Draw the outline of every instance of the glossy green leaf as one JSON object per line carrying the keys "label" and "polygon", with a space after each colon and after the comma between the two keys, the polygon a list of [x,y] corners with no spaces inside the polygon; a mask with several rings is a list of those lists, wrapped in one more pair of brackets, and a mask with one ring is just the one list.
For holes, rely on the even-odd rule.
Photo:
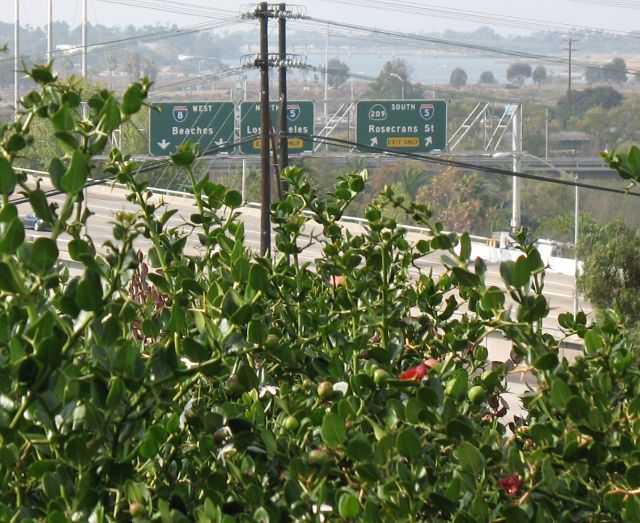
{"label": "glossy green leaf", "polygon": [[269,284],[269,275],[268,271],[264,265],[258,264],[252,264],[249,272],[248,281],[248,285],[255,291],[262,291],[266,290]]}
{"label": "glossy green leaf", "polygon": [[144,96],[142,86],[138,83],[134,83],[128,88],[123,97],[121,107],[122,113],[127,116],[138,112],[142,106],[144,100]]}
{"label": "glossy green leaf", "polygon": [[549,351],[536,358],[534,363],[534,367],[539,370],[550,371],[556,368],[558,364],[558,354],[554,351]]}
{"label": "glossy green leaf", "polygon": [[589,330],[584,334],[585,350],[588,354],[592,354],[596,352],[604,346],[604,340],[600,334],[593,330]]}
{"label": "glossy green leaf", "polygon": [[88,259],[93,260],[95,253],[91,246],[87,241],[79,239],[73,239],[68,245],[68,250],[70,255],[73,260],[78,261],[85,261]]}
{"label": "glossy green leaf", "polygon": [[67,90],[62,96],[62,101],[72,108],[77,108],[81,103],[81,97],[77,91],[73,90]]}
{"label": "glossy green leaf", "polygon": [[36,239],[33,243],[31,251],[31,259],[29,260],[29,264],[35,272],[43,274],[50,270],[58,260],[59,252],[56,244],[52,239],[45,237],[41,237]]}
{"label": "glossy green leaf", "polygon": [[67,132],[73,130],[75,124],[71,109],[68,104],[64,103],[60,107],[51,117],[51,121],[53,125],[56,132]]}
{"label": "glossy green leaf", "polygon": [[58,464],[55,460],[49,460],[43,459],[31,463],[27,469],[27,475],[32,478],[36,479],[40,479],[45,473],[50,472],[54,472],[57,470]]}
{"label": "glossy green leaf", "polygon": [[78,141],[75,136],[71,133],[67,132],[55,132],[54,135],[56,139],[57,143],[66,155],[71,155],[78,150],[79,145]]}
{"label": "glossy green leaf", "polygon": [[100,121],[99,122],[98,127],[103,133],[109,134],[119,127],[121,120],[120,110],[117,101],[111,96],[109,96],[103,106],[99,114]]}
{"label": "glossy green leaf", "polygon": [[66,172],[66,168],[60,159],[55,157],[50,160],[48,169],[51,181],[55,188],[59,190],[63,190],[62,183],[62,178]]}
{"label": "glossy green leaf", "polygon": [[102,286],[99,275],[93,271],[87,271],[76,287],[75,294],[75,301],[77,305],[81,310],[90,311],[96,311],[102,306]]}
{"label": "glossy green leaf", "polygon": [[553,380],[551,387],[551,399],[554,406],[559,409],[563,409],[566,405],[572,395],[571,390],[567,384],[559,378]]}
{"label": "glossy green leaf", "polygon": [[18,291],[18,285],[8,264],[4,262],[0,262],[0,290],[7,292],[14,293]]}
{"label": "glossy green leaf", "polygon": [[190,166],[195,160],[195,156],[193,150],[189,147],[183,146],[180,150],[171,156],[171,160],[174,165],[181,166]]}
{"label": "glossy green leaf", "polygon": [[484,469],[485,459],[480,450],[471,443],[465,440],[461,442],[454,451],[454,455],[460,464],[463,470],[476,476],[480,475]]}
{"label": "glossy green leaf", "polygon": [[141,325],[141,329],[143,333],[146,337],[155,338],[159,336],[162,330],[162,325],[158,321],[151,319],[147,318],[143,320]]}
{"label": "glossy green leaf", "polygon": [[338,509],[339,515],[343,518],[354,518],[359,514],[361,509],[360,504],[358,500],[353,494],[347,493],[343,493],[340,497],[338,503]]}
{"label": "glossy green leaf", "polygon": [[636,463],[628,468],[625,474],[625,478],[630,488],[635,489],[640,487],[640,464]]}
{"label": "glossy green leaf", "polygon": [[640,176],[640,149],[636,145],[632,145],[629,150],[627,154],[627,162],[630,170],[633,174],[633,176],[638,177]]}
{"label": "glossy green leaf", "polygon": [[16,153],[26,147],[26,141],[23,135],[18,133],[15,133],[10,135],[8,139],[6,139],[4,146],[7,151],[11,153]]}
{"label": "glossy green leaf", "polygon": [[627,497],[624,502],[624,506],[622,514],[622,520],[626,522],[636,522],[640,521],[640,499],[636,496],[631,495]]}
{"label": "glossy green leaf", "polygon": [[515,263],[512,276],[512,285],[515,287],[525,287],[528,285],[531,275],[531,270],[529,264],[529,262],[526,257],[520,256]]}
{"label": "glossy green leaf", "polygon": [[41,189],[37,189],[29,192],[29,200],[34,211],[37,216],[41,219],[50,224],[54,222],[54,216],[49,206],[45,193]]}
{"label": "glossy green leaf", "polygon": [[242,206],[242,197],[240,192],[234,190],[230,190],[225,193],[224,200],[225,205],[231,208],[236,208]]}
{"label": "glossy green leaf", "polygon": [[38,65],[33,68],[29,73],[31,77],[36,83],[45,85],[52,83],[55,79],[53,74],[51,65]]}
{"label": "glossy green leaf", "polygon": [[405,429],[398,433],[396,440],[396,447],[399,454],[404,457],[410,460],[418,457],[422,450],[422,446],[419,438],[413,430],[409,429]]}
{"label": "glossy green leaf", "polygon": [[85,157],[79,150],[73,150],[71,161],[67,170],[61,180],[61,184],[66,193],[75,193],[82,190],[87,179],[89,170]]}
{"label": "glossy green leaf", "polygon": [[206,347],[196,340],[192,338],[186,338],[182,340],[182,348],[183,352],[187,358],[191,361],[197,362],[201,362],[205,361],[211,357],[211,351]]}
{"label": "glossy green leaf", "polygon": [[261,345],[265,343],[266,340],[269,333],[267,325],[263,321],[259,320],[251,320],[247,325],[247,342],[251,344]]}
{"label": "glossy green leaf", "polygon": [[17,181],[17,177],[10,163],[7,159],[0,157],[0,191],[3,195],[8,196],[12,194],[15,188]]}
{"label": "glossy green leaf", "polygon": [[461,288],[473,288],[479,286],[481,282],[481,280],[479,276],[467,270],[460,267],[453,267],[452,270]]}
{"label": "glossy green leaf", "polygon": [[14,206],[5,206],[0,213],[0,253],[7,254],[14,254],[25,239],[25,233],[23,225],[18,218]]}
{"label": "glossy green leaf", "polygon": [[513,275],[515,268],[515,262],[509,260],[501,263],[500,266],[500,273],[503,280],[507,285],[513,285]]}
{"label": "glossy green leaf", "polygon": [[582,397],[576,396],[572,396],[568,401],[566,407],[567,413],[575,420],[580,420],[586,417],[590,409],[589,404]]}
{"label": "glossy green leaf", "polygon": [[340,446],[344,441],[346,437],[346,427],[343,418],[337,414],[330,412],[324,415],[321,428],[321,436],[323,440],[329,447],[334,448]]}
{"label": "glossy green leaf", "polygon": [[465,261],[469,260],[471,253],[471,242],[470,237],[468,232],[464,232],[459,238],[460,246],[460,258]]}
{"label": "glossy green leaf", "polygon": [[77,466],[82,466],[88,464],[91,458],[85,439],[81,436],[77,436],[73,435],[67,441],[64,450],[66,458]]}

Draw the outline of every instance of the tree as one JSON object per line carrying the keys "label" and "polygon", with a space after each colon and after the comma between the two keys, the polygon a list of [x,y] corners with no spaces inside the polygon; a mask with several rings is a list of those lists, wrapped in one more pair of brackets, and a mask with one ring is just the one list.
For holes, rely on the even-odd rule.
{"label": "tree", "polygon": [[[404,84],[404,90],[405,98],[417,98],[422,96],[423,92],[423,87],[419,84],[412,84],[410,81],[412,70],[411,66],[403,59],[394,59],[385,63],[381,71],[375,81],[371,83],[367,95],[373,98],[401,98]],[[403,81],[398,80],[399,76]]]}
{"label": "tree", "polygon": [[494,84],[498,82],[494,76],[493,72],[489,71],[483,71],[480,76],[479,79],[479,84]]}
{"label": "tree", "polygon": [[113,71],[117,69],[118,65],[117,60],[114,55],[110,54],[105,57],[105,66],[107,69],[109,77],[109,84],[112,89],[113,86]]}
{"label": "tree", "polygon": [[[599,86],[597,87],[583,89],[579,91],[572,91],[571,96],[571,110],[576,113],[581,114],[592,108],[599,107],[606,109],[612,108],[621,104],[623,100],[623,95],[612,87],[608,86]],[[558,109],[562,112],[568,111],[569,107],[569,98],[566,94],[558,100],[557,105]]]}
{"label": "tree", "polygon": [[621,221],[601,225],[580,239],[579,251],[584,263],[579,280],[580,287],[592,304],[603,309],[618,306],[630,325],[640,321],[640,231],[628,229]]}
{"label": "tree", "polygon": [[603,66],[590,66],[586,68],[585,78],[589,84],[602,82],[623,83],[627,82],[627,69],[626,62],[621,57],[616,57]]}
{"label": "tree", "polygon": [[340,88],[349,78],[349,72],[350,70],[347,64],[335,58],[333,58],[328,61],[328,82],[329,86],[335,89]]}
{"label": "tree", "polygon": [[451,73],[449,81],[449,85],[457,89],[459,89],[465,86],[467,82],[467,73],[463,69],[459,68],[455,68]]}
{"label": "tree", "polygon": [[602,71],[605,80],[615,83],[625,83],[627,80],[627,69],[626,62],[621,57],[616,57],[603,67]]}
{"label": "tree", "polygon": [[495,217],[497,212],[488,205],[483,193],[483,178],[475,174],[468,174],[456,168],[452,167],[439,174],[430,176],[418,191],[416,197],[416,202],[427,206],[439,219],[447,230],[456,231],[468,230],[477,233],[487,232],[488,225]]}
{"label": "tree", "polygon": [[532,74],[532,78],[533,82],[539,86],[547,80],[547,72],[546,68],[542,65],[537,65],[535,69],[533,70]]}
{"label": "tree", "polygon": [[145,58],[142,62],[141,66],[141,70],[142,76],[147,77],[152,81],[155,81],[157,76],[158,71],[158,67],[154,61]]}
{"label": "tree", "polygon": [[514,82],[518,84],[523,84],[526,79],[531,77],[532,73],[531,65],[521,62],[517,62],[510,65],[507,70],[507,78],[510,82]]}
{"label": "tree", "polygon": [[134,81],[140,78],[141,72],[141,66],[140,55],[136,52],[129,52],[126,57],[125,66],[125,70],[130,81]]}
{"label": "tree", "polygon": [[590,84],[598,83],[604,81],[604,77],[603,68],[596,66],[590,66],[586,68],[585,75],[586,82]]}

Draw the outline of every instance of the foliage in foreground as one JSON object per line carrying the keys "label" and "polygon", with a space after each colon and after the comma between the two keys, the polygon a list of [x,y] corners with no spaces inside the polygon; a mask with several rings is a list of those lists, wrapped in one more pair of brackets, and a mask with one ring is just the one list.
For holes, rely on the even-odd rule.
{"label": "foliage in foreground", "polygon": [[[424,206],[410,205],[386,189],[367,207],[365,227],[357,230],[339,222],[342,212],[366,184],[363,172],[340,177],[332,194],[320,198],[299,169],[287,172],[291,193],[273,207],[277,255],[262,258],[249,251],[239,214],[240,194],[192,175],[193,152],[187,147],[172,158],[192,183],[197,210],[179,227],[167,226],[175,212],[156,200],[135,177],[137,164],[113,149],[107,169],[126,185],[138,211],[116,215],[112,241],[99,248],[81,232],[88,216],[81,192],[97,156],[106,149],[108,133],[142,107],[149,85],[133,84],[120,103],[105,91],[90,95],[88,115],[79,117],[80,92],[57,81],[46,67],[31,72],[40,89],[23,99],[25,110],[18,122],[2,126],[0,169],[0,372],[0,521],[315,521],[319,520],[410,521],[635,521],[640,519],[640,411],[638,363],[619,316],[605,312],[599,325],[588,325],[584,313],[560,315],[561,328],[585,340],[585,353],[572,364],[561,356],[558,340],[541,330],[550,308],[543,294],[545,269],[537,252],[519,235],[521,258],[499,266],[508,292],[486,284],[487,268],[481,260],[471,261],[469,236],[445,235]],[[46,194],[11,166],[30,144],[30,126],[39,118],[49,119],[65,156],[50,163],[51,182],[66,195],[59,209],[48,205]],[[532,384],[522,398],[529,415],[505,427],[502,394],[526,371]],[[37,214],[52,225],[52,236],[27,241],[13,198],[24,193]],[[514,343],[510,361],[489,363],[483,339],[499,329]],[[401,209],[432,233],[412,241],[393,216]],[[72,276],[59,258],[59,248],[67,239],[70,257],[83,266],[80,276]],[[443,273],[436,277],[423,257],[442,252]],[[134,243],[142,238],[152,243],[147,259],[138,255]],[[186,245],[189,233],[199,239],[201,252],[193,253]],[[321,245],[322,255],[312,261],[306,256],[311,245]]]}

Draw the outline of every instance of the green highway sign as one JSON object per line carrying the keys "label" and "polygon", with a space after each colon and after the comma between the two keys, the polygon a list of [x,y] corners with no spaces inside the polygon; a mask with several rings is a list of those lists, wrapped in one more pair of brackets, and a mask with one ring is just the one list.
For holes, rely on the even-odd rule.
{"label": "green highway sign", "polygon": [[[170,102],[153,104],[161,111],[150,109],[149,136],[149,154],[155,156],[167,156],[176,152],[177,147],[188,140],[194,143],[198,143],[200,152],[234,142],[234,102]],[[233,144],[226,148],[217,152],[233,152]]]}
{"label": "green highway sign", "polygon": [[[287,116],[288,132],[294,134],[314,135],[314,103],[310,101],[287,101]],[[240,140],[244,140],[260,134],[261,130],[260,113],[260,102],[241,102],[240,107]],[[307,151],[313,151],[314,144],[312,139],[299,136],[292,136],[288,138],[289,155]],[[240,151],[244,154],[260,154],[260,141],[259,136],[254,140],[240,144]],[[277,130],[280,102],[270,102],[271,121],[273,128]]]}
{"label": "green highway sign", "polygon": [[445,101],[423,100],[385,100],[383,101],[358,101],[356,107],[356,142],[363,145],[407,152],[426,152],[434,150],[445,150],[447,145],[447,105]]}

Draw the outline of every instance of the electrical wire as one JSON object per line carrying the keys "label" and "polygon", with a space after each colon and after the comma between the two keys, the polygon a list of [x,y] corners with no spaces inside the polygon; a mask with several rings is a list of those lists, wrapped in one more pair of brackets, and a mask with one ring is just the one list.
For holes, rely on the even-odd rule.
{"label": "electrical wire", "polygon": [[537,19],[512,16],[499,15],[492,13],[459,9],[449,7],[425,5],[421,3],[407,1],[399,2],[380,0],[374,2],[367,0],[324,0],[332,3],[347,4],[365,8],[399,12],[409,14],[473,22],[486,25],[490,24],[522,29],[559,32],[569,34],[580,32],[585,32],[592,36],[599,38],[608,38],[613,37],[640,41],[640,35],[611,29],[604,29],[572,24],[567,24]]}
{"label": "electrical wire", "polygon": [[[566,58],[494,47],[476,44],[472,44],[415,34],[374,28],[312,17],[306,17],[301,20],[310,24],[317,32],[325,31],[328,26],[332,27],[331,32],[349,36],[349,31],[359,33],[362,38],[374,39],[373,35],[379,35],[388,38],[388,42],[402,43],[406,46],[406,42],[425,43],[447,48],[464,49],[474,53],[496,56],[508,56],[527,59],[545,63],[568,65],[570,61]],[[575,60],[571,60],[571,65],[594,69],[617,71],[618,70],[609,66]],[[635,76],[640,76],[640,69],[627,68],[626,73]],[[343,32],[339,32],[334,28],[340,28]]]}
{"label": "electrical wire", "polygon": [[142,0],[100,0],[101,2],[106,3],[153,9],[153,10],[173,13],[193,16],[210,17],[215,17],[214,13],[226,13],[226,15],[239,15],[234,11],[211,7],[195,4],[168,0],[164,1]]}
{"label": "electrical wire", "polygon": [[626,9],[639,10],[640,8],[640,3],[631,1],[619,0],[564,0],[570,2],[582,4],[593,5],[601,5],[609,7],[618,7]]}
{"label": "electrical wire", "polygon": [[[214,155],[231,147],[236,147],[255,140],[255,136],[234,141],[234,143],[211,147],[200,153],[196,158],[202,158],[208,156]],[[137,169],[136,174],[141,174],[152,171],[156,169],[169,166],[172,163],[170,158],[154,160],[152,165],[142,166]],[[102,178],[86,182],[82,188],[86,188],[98,185],[102,185],[115,179],[116,175],[112,175]],[[22,197],[20,198],[10,199],[9,202],[14,205],[19,205],[27,203],[30,201],[28,197]],[[45,192],[45,196],[49,197],[58,195],[65,194],[65,191],[57,189],[52,189]],[[20,168],[15,169],[20,171]]]}
{"label": "electrical wire", "polygon": [[355,147],[359,150],[395,157],[415,160],[458,168],[508,176],[567,186],[576,187],[611,193],[640,197],[640,193],[608,187],[604,187],[573,180],[567,180],[559,178],[553,178],[521,172],[497,168],[430,155],[403,151],[396,151],[391,149],[359,143],[344,139],[295,133],[288,133],[287,136],[296,137],[311,138],[316,142],[351,150]]}
{"label": "electrical wire", "polygon": [[[97,51],[101,52],[115,50],[126,47],[130,42],[139,41],[152,41],[161,39],[178,37],[218,28],[242,22],[243,20],[238,16],[220,20],[216,22],[206,22],[192,25],[169,29],[147,34],[121,38],[103,42],[90,43],[87,47],[89,53]],[[78,45],[62,50],[54,50],[52,55],[57,56],[68,54],[74,54],[82,50],[82,46]],[[42,52],[29,55],[20,55],[21,60],[36,58],[46,54],[46,52]],[[15,58],[2,58],[0,63],[12,63]]]}

